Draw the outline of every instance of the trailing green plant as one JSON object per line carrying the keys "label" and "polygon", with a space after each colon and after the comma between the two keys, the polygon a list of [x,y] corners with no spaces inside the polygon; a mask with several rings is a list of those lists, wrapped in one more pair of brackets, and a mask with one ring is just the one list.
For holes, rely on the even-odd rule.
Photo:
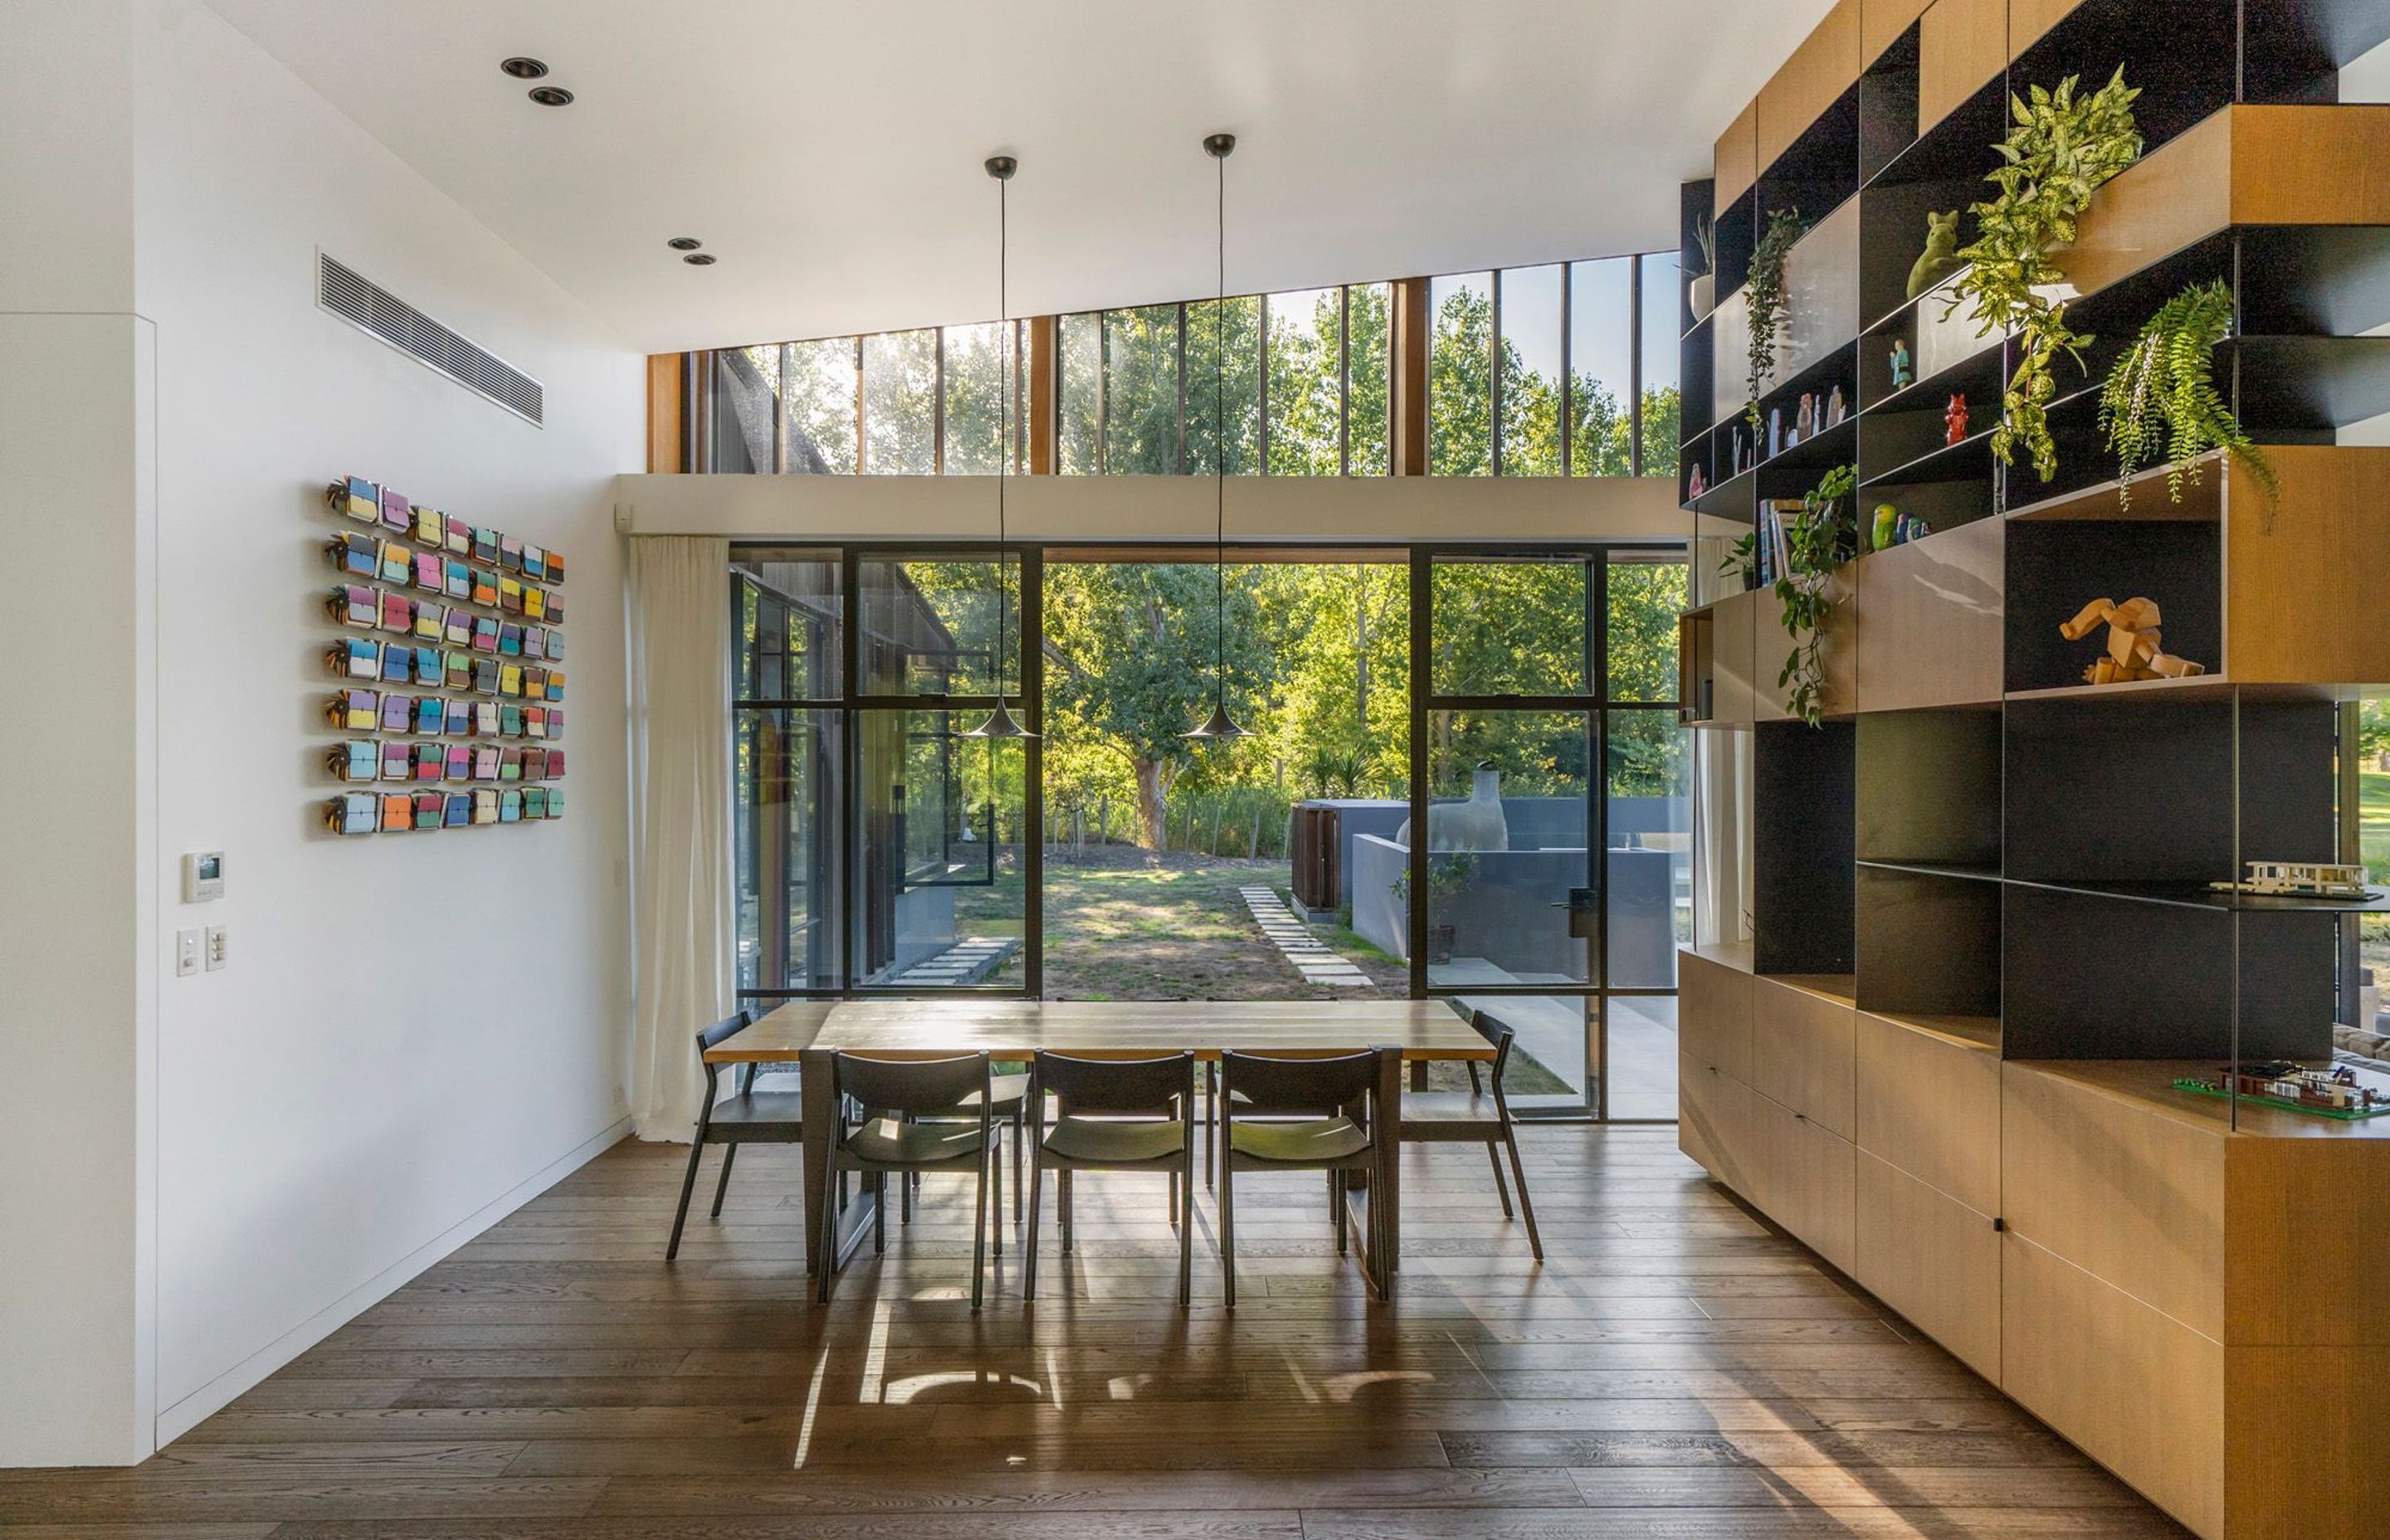
{"label": "trailing green plant", "polygon": [[2081,350],[2094,340],[2067,327],[2065,300],[2051,289],[2065,276],[2049,253],[2075,240],[2078,219],[2098,188],[2138,160],[2142,144],[2130,107],[2140,92],[2126,84],[2121,66],[2105,86],[2079,95],[2076,76],[2066,77],[2054,91],[2033,85],[2025,97],[2011,96],[2012,126],[1997,149],[2004,162],[1985,177],[1998,188],[1996,197],[1972,205],[1979,239],[1957,254],[1970,264],[1952,286],[1951,308],[1969,302],[1980,336],[2013,329],[2019,338],[2019,361],[2004,392],[2004,415],[1993,432],[1993,452],[2011,466],[2020,444],[2028,452],[2040,480],[2049,481],[2056,470],[2056,447],[2045,415],[2056,391],[2051,369],[2062,352],[2082,364]]}
{"label": "trailing green plant", "polygon": [[1775,367],[1778,338],[1790,311],[1784,286],[1785,266],[1790,250],[1806,228],[1797,210],[1772,211],[1767,227],[1754,249],[1744,288],[1749,329],[1747,419],[1756,435],[1762,425],[1758,404],[1762,386]]}
{"label": "trailing green plant", "polygon": [[[1787,570],[1773,585],[1781,607],[1781,622],[1796,642],[1778,677],[1779,687],[1789,687],[1788,710],[1813,727],[1820,725],[1826,684],[1823,663],[1824,627],[1837,603],[1831,577],[1834,568],[1856,550],[1856,470],[1848,464],[1833,467],[1803,499],[1803,510],[1785,526]],[[1854,511],[1846,519],[1845,504]]]}
{"label": "trailing green plant", "polygon": [[2165,302],[2142,326],[2133,344],[2117,359],[2102,389],[2098,421],[2119,460],[2119,507],[2129,507],[2129,479],[2162,450],[2167,460],[2170,500],[2179,504],[2186,480],[2195,483],[2200,474],[2199,456],[2218,447],[2243,466],[2266,492],[2269,506],[2278,494],[2277,476],[2262,450],[2247,436],[2214,382],[2213,350],[2232,332],[2234,311],[2231,290],[2221,279],[2189,287]]}

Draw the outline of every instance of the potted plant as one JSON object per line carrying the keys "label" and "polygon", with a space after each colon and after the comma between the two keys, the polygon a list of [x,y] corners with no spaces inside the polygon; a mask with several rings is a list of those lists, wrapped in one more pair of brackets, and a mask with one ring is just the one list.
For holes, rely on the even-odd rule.
{"label": "potted plant", "polygon": [[[1439,922],[1438,916],[1449,914],[1451,901],[1458,898],[1475,872],[1476,859],[1474,853],[1459,852],[1430,854],[1427,861],[1428,910],[1425,943],[1426,959],[1434,966],[1450,962],[1457,941],[1457,927],[1449,922]],[[1407,913],[1410,892],[1408,868],[1404,869],[1390,886],[1398,904]]]}
{"label": "potted plant", "polygon": [[2081,363],[2081,349],[2094,340],[2067,327],[2064,274],[2049,255],[2075,240],[2078,220],[2098,188],[2134,162],[2142,146],[2130,106],[2140,93],[2125,84],[2121,66],[2107,84],[2089,94],[2077,94],[2077,77],[2069,76],[2053,91],[2033,85],[2025,98],[2011,97],[2012,127],[1998,149],[2003,162],[1986,176],[1998,189],[1994,199],[1971,205],[1980,237],[1957,254],[1969,264],[1951,286],[1949,310],[1968,302],[1980,337],[2013,330],[2019,340],[2019,361],[2005,391],[2002,418],[1994,430],[1992,448],[2003,464],[2012,464],[2018,445],[2025,447],[2042,481],[2053,478],[2057,454],[2045,412],[2057,392],[2051,368],[2062,351]]}
{"label": "potted plant", "polygon": [[2120,510],[2129,508],[2129,479],[2163,449],[2167,464],[2170,500],[2180,503],[2184,482],[2199,479],[2199,456],[2216,448],[2242,464],[2266,492],[2269,505],[2279,493],[2275,471],[2260,448],[2244,432],[2214,380],[2213,352],[2232,331],[2234,308],[2231,290],[2221,279],[2191,286],[2165,302],[2140,328],[2133,344],[2119,357],[2102,389],[2098,419],[2110,448],[2117,455]]}
{"label": "potted plant", "polygon": [[1770,212],[1767,225],[1755,247],[1744,289],[1749,328],[1746,416],[1755,439],[1764,427],[1758,404],[1763,387],[1775,366],[1777,340],[1790,311],[1784,286],[1785,269],[1790,251],[1806,228],[1797,210],[1780,210]]}
{"label": "potted plant", "polygon": [[1698,266],[1689,276],[1689,308],[1695,322],[1705,319],[1715,308],[1715,228],[1712,215],[1703,214],[1695,216],[1692,231],[1694,244],[1698,254]]}

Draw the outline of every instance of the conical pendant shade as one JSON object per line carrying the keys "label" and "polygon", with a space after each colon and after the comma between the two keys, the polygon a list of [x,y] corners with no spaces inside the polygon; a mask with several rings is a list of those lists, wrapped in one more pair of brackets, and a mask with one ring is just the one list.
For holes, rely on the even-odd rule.
{"label": "conical pendant shade", "polygon": [[1233,739],[1250,736],[1247,730],[1236,724],[1226,711],[1224,702],[1215,703],[1214,711],[1203,725],[1180,736],[1190,739],[1212,740]]}
{"label": "conical pendant shade", "polygon": [[1000,698],[995,709],[981,725],[959,736],[973,738],[996,738],[1027,739],[1038,737],[1023,727],[1012,717],[1006,703]]}

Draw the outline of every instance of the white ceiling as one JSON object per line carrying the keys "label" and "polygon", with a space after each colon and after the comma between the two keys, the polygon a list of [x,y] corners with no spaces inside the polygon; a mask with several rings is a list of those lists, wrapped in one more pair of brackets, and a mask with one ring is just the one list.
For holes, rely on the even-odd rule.
{"label": "white ceiling", "polygon": [[[1000,149],[1022,160],[1012,189],[1011,312],[1032,314],[1181,298],[1214,289],[1213,173],[1200,139],[1222,128],[1240,136],[1228,168],[1228,285],[1248,291],[1674,247],[1679,181],[1706,173],[1714,137],[1826,9],[1826,0],[1224,0],[1203,6],[1125,0],[210,0],[217,10],[647,352],[987,318],[996,314],[996,193],[979,163]],[[561,110],[535,107],[496,64],[514,53],[541,57],[579,100]],[[663,245],[676,235],[700,236],[720,263],[692,269]]]}

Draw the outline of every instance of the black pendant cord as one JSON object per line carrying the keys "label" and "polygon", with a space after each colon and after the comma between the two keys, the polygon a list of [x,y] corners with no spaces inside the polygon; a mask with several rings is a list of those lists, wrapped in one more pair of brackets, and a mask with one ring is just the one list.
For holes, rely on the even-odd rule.
{"label": "black pendant cord", "polygon": [[999,185],[999,315],[997,343],[998,411],[996,428],[998,456],[998,546],[996,557],[998,630],[993,662],[996,703],[986,721],[964,736],[978,738],[1028,738],[1037,736],[1022,727],[1009,713],[1007,696],[1009,682],[1009,595],[1007,587],[1009,529],[1006,492],[1011,443],[1007,358],[1010,323],[1009,302],[1009,181],[1017,170],[1017,161],[1010,156],[992,156],[983,167]]}
{"label": "black pendant cord", "polygon": [[1225,712],[1225,458],[1227,437],[1225,416],[1225,153],[1214,154],[1217,174],[1215,213],[1217,271],[1215,310],[1215,709]]}

